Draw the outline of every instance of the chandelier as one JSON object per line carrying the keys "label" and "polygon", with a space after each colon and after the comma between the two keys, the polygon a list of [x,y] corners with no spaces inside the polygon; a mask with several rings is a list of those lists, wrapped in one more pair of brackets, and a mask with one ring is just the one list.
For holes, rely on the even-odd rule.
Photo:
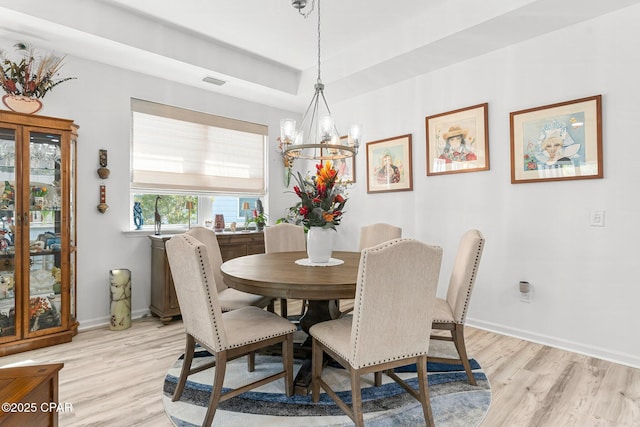
{"label": "chandelier", "polygon": [[[347,135],[341,136],[332,118],[329,107],[324,95],[324,85],[321,79],[321,51],[320,47],[321,33],[320,0],[317,0],[317,27],[318,41],[317,48],[318,52],[317,59],[317,80],[314,86],[314,94],[304,115],[299,127],[296,127],[296,121],[292,119],[281,119],[280,124],[280,141],[283,153],[289,160],[300,159],[325,160],[345,159],[356,155],[360,144],[362,127],[356,124],[351,126]],[[306,14],[303,10],[307,4],[307,0],[292,0],[292,5],[306,19],[314,9],[316,0],[313,0],[310,10]]]}

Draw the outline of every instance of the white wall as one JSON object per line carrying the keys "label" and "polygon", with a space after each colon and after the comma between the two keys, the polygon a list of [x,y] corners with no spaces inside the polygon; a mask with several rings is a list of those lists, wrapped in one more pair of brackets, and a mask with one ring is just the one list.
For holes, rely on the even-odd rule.
{"label": "white wall", "polygon": [[[487,242],[469,314],[470,324],[640,367],[640,343],[635,309],[640,297],[640,287],[634,275],[639,252],[635,244],[640,238],[634,214],[640,207],[633,186],[640,174],[632,161],[637,150],[634,121],[639,116],[638,69],[640,53],[633,42],[640,39],[640,5],[395,85],[331,107],[342,129],[352,122],[363,123],[367,142],[409,133],[413,136],[414,191],[408,192],[366,194],[365,147],[357,158],[357,183],[352,186],[343,224],[339,227],[338,249],[357,249],[359,226],[381,220],[403,226],[404,235],[444,246],[445,254],[439,293],[444,294],[457,242],[464,231],[473,227],[484,231]],[[80,125],[78,174],[79,182],[78,211],[78,315],[82,328],[108,322],[109,306],[108,270],[115,268],[132,269],[134,317],[147,312],[150,300],[149,279],[149,241],[145,235],[132,237],[123,232],[129,225],[129,184],[130,96],[266,124],[271,130],[269,156],[270,218],[278,218],[297,198],[285,191],[280,156],[275,150],[279,119],[293,114],[74,58],[68,58],[63,74],[79,77],[56,88],[45,100],[44,115],[72,118]],[[510,185],[509,112],[599,94],[603,94],[604,179]],[[426,177],[424,117],[488,101],[491,171]],[[108,149],[111,174],[106,182],[109,211],[103,215],[97,212],[99,179],[96,173],[99,149]],[[519,280],[529,280],[535,289],[532,304],[520,303],[516,287]],[[606,210],[606,227],[589,227],[589,210]]]}
{"label": "white wall", "polygon": [[[333,106],[334,115],[345,123],[362,121],[367,142],[412,133],[414,186],[413,192],[370,194],[366,193],[366,150],[357,159],[357,182],[352,188],[341,233],[341,243],[354,249],[359,225],[381,220],[401,225],[405,235],[443,246],[446,253],[438,294],[444,295],[457,241],[467,228],[478,228],[485,234],[487,241],[467,321],[473,325],[640,367],[637,307],[640,296],[640,283],[635,273],[638,264],[640,232],[636,224],[640,206],[634,184],[640,180],[640,170],[634,163],[638,146],[635,127],[640,112],[638,74],[640,51],[633,47],[640,38],[640,6],[634,6],[615,13],[449,67]],[[510,151],[509,112],[590,96],[603,94],[603,115],[604,179],[511,185],[510,180]],[[489,102],[489,135],[491,167],[489,171],[426,177],[425,117],[485,102]],[[534,288],[532,304],[519,303],[518,281],[527,279]],[[589,226],[590,210],[605,210],[605,228]]]}
{"label": "white wall", "polygon": [[[131,212],[129,202],[130,152],[130,98],[133,97],[268,125],[274,132],[279,133],[279,119],[297,114],[204,91],[89,61],[68,57],[63,70],[65,76],[76,76],[77,79],[61,84],[43,100],[45,106],[39,114],[73,119],[79,124],[78,163],[78,265],[77,283],[78,317],[81,329],[109,322],[109,269],[126,268],[132,270],[132,309],[134,318],[147,313],[150,302],[150,244],[147,233],[127,233]],[[283,193],[282,169],[275,148],[275,137],[270,141],[269,154],[276,154],[269,162],[269,181],[273,181],[278,193]],[[103,181],[97,175],[99,149],[108,149],[108,166],[111,171],[109,178]],[[99,185],[105,183],[109,210],[101,215],[96,207],[99,202]]]}

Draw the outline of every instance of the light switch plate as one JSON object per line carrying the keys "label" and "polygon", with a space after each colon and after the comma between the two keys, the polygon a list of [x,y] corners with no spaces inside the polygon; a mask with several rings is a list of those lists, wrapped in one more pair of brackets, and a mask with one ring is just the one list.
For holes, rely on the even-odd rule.
{"label": "light switch plate", "polygon": [[600,227],[604,227],[605,223],[605,211],[598,210],[596,211],[591,211],[590,216],[590,224],[591,226]]}

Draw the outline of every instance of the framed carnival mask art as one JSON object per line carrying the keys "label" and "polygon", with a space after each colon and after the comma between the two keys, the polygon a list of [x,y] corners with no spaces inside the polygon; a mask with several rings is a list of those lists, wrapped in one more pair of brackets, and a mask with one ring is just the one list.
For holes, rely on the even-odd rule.
{"label": "framed carnival mask art", "polygon": [[510,113],[511,149],[511,184],[533,182],[603,178],[601,111],[601,95],[585,98],[518,111]]}

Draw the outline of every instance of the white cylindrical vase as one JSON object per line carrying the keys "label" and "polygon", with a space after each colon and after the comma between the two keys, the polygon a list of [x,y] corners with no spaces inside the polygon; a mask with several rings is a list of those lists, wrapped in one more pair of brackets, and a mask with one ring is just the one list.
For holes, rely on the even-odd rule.
{"label": "white cylindrical vase", "polygon": [[333,239],[336,232],[335,229],[319,227],[310,227],[307,236],[307,252],[309,260],[314,263],[328,263],[331,257],[333,245]]}

